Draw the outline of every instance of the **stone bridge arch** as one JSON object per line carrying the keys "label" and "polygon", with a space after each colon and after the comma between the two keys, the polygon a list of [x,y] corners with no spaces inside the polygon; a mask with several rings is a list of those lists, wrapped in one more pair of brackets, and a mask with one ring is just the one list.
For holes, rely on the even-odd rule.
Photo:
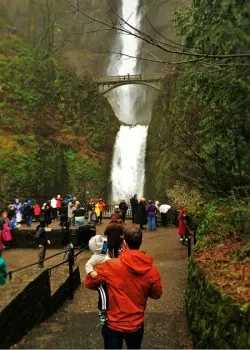
{"label": "stone bridge arch", "polygon": [[140,81],[126,81],[128,82],[124,82],[118,83],[114,85],[109,86],[108,88],[104,89],[104,91],[101,91],[102,95],[104,95],[113,90],[121,86],[129,85],[133,85],[137,84],[138,85],[142,85],[150,87],[157,90],[160,90],[160,86],[158,86],[154,84],[146,82]]}
{"label": "stone bridge arch", "polygon": [[104,95],[113,90],[121,86],[130,85],[136,85],[134,84],[147,86],[154,89],[159,90],[164,79],[164,75],[160,74],[142,75],[144,74],[136,75],[132,75],[126,74],[128,75],[116,76],[112,76],[94,77],[93,79],[94,83],[98,85],[100,92]]}

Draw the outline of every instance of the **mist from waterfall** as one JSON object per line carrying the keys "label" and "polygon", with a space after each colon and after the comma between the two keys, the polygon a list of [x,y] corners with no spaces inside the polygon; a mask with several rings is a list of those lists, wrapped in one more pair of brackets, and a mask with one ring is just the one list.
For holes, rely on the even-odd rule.
{"label": "mist from waterfall", "polygon": [[[121,126],[116,139],[114,150],[111,174],[112,188],[111,200],[117,203],[123,198],[128,199],[136,193],[140,198],[143,194],[145,175],[145,157],[147,133],[148,126],[136,125],[142,118],[136,114],[136,101],[143,96],[143,87],[136,85],[120,86],[110,93],[108,98],[118,119],[131,126]],[[108,70],[108,75],[113,75],[140,74],[140,66],[135,59],[123,56],[113,55],[112,54]],[[125,19],[132,27],[140,28],[140,16],[138,13],[139,0],[122,0],[121,17]],[[115,50],[130,56],[136,57],[139,50],[139,39],[130,35],[126,35],[119,33],[116,44],[119,48]]]}

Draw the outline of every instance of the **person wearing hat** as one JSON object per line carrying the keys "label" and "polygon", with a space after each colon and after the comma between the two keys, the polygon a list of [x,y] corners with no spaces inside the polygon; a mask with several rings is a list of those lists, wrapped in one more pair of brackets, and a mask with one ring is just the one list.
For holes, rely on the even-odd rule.
{"label": "person wearing hat", "polygon": [[179,223],[178,234],[180,237],[180,242],[183,243],[184,243],[185,239],[186,241],[188,240],[187,235],[189,231],[187,224],[188,213],[187,212],[187,205],[184,205],[181,209],[179,213]]}
{"label": "person wearing hat", "polygon": [[103,235],[107,236],[108,244],[109,254],[111,258],[116,258],[118,257],[118,253],[120,248],[124,230],[122,225],[118,223],[117,217],[113,216],[112,216],[109,224],[106,228]]}
{"label": "person wearing hat", "polygon": [[122,199],[122,200],[119,205],[119,208],[121,212],[121,218],[125,224],[126,215],[128,208],[128,206],[125,200],[126,199]]}
{"label": "person wearing hat", "polygon": [[111,218],[114,217],[118,220],[121,219],[121,213],[118,205],[117,204],[114,208],[114,211],[115,212],[111,213]]}
{"label": "person wearing hat", "polygon": [[60,195],[57,195],[57,200],[56,198],[57,203],[57,207],[58,213],[59,215],[59,210],[62,206],[62,201],[63,201]]}
{"label": "person wearing hat", "polygon": [[142,225],[146,225],[147,223],[147,217],[146,206],[146,202],[144,198],[142,198],[139,203],[137,212],[136,213],[135,220],[136,218],[136,224],[139,224],[139,228],[141,229],[145,229],[146,228]]}
{"label": "person wearing hat", "polygon": [[102,221],[104,210],[106,205],[103,201],[103,199],[99,199],[98,204],[98,205],[100,212],[100,217],[99,221],[101,225]]}
{"label": "person wearing hat", "polygon": [[[94,279],[97,275],[94,269],[95,266],[101,264],[109,259],[110,259],[107,253],[107,239],[100,235],[96,235],[89,240],[89,248],[92,254],[91,258],[86,262],[85,268],[87,275]],[[107,307],[107,293],[106,286],[103,284],[98,287],[99,300],[98,301],[98,314],[101,325],[105,325],[108,321],[106,313]]]}
{"label": "person wearing hat", "polygon": [[110,259],[95,267],[96,277],[92,278],[87,275],[84,282],[86,287],[93,290],[97,290],[102,283],[106,283],[108,294],[108,301],[109,305],[107,312],[108,323],[102,326],[102,333],[104,341],[104,349],[122,349],[124,339],[128,349],[140,349],[144,331],[144,327],[145,311],[148,297],[154,299],[159,299],[162,294],[162,284],[159,272],[153,262],[153,258],[140,250],[142,239],[142,232],[138,228],[126,227],[124,234],[124,249],[118,259]]}

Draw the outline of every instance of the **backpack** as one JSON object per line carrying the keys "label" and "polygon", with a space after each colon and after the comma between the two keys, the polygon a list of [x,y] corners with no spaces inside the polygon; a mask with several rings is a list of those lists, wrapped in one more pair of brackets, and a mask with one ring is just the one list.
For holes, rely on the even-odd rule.
{"label": "backpack", "polygon": [[17,226],[17,222],[15,218],[12,218],[10,222],[10,225],[11,229],[15,228]]}

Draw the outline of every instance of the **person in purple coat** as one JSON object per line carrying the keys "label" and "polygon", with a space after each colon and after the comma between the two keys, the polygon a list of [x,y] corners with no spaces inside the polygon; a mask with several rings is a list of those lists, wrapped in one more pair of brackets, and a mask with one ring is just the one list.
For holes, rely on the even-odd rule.
{"label": "person in purple coat", "polygon": [[148,229],[153,231],[156,230],[156,221],[157,209],[155,204],[150,200],[149,201],[146,209],[148,221]]}

